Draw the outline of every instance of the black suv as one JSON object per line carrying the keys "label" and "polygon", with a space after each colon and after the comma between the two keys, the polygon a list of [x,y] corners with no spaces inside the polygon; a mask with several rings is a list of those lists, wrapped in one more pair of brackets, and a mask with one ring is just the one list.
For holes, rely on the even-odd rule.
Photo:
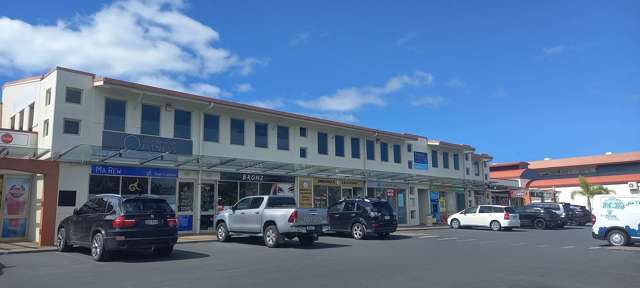
{"label": "black suv", "polygon": [[560,215],[550,208],[529,205],[523,207],[515,208],[516,212],[519,216],[521,226],[532,226],[537,229],[544,229],[557,227],[561,227],[563,221]]}
{"label": "black suv", "polygon": [[386,200],[370,199],[345,199],[333,205],[328,208],[328,214],[330,230],[337,232],[350,232],[355,240],[359,240],[364,238],[369,233],[375,233],[382,237],[387,237],[397,229],[397,219],[392,207]]}
{"label": "black suv", "polygon": [[175,213],[165,200],[146,196],[139,196],[128,198],[113,194],[103,194],[94,196],[78,209],[74,209],[73,215],[66,218],[59,224],[57,232],[56,245],[60,252],[68,251],[72,245],[91,248],[91,254],[95,261],[102,261],[107,259],[112,251],[131,249],[150,249],[159,256],[168,256],[173,251],[173,247],[177,240],[177,225]]}
{"label": "black suv", "polygon": [[571,223],[579,226],[583,226],[587,223],[591,222],[592,220],[592,215],[590,211],[584,206],[578,205],[571,205],[571,207],[575,213],[574,221]]}

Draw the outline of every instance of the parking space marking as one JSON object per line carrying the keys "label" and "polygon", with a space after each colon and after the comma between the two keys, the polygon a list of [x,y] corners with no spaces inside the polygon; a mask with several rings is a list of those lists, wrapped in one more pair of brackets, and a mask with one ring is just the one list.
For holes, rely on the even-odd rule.
{"label": "parking space marking", "polygon": [[523,242],[519,242],[521,243],[516,243],[510,244],[513,246],[522,246],[527,244],[529,243]]}
{"label": "parking space marking", "polygon": [[541,245],[536,245],[536,247],[541,248],[549,247],[551,245],[545,244]]}
{"label": "parking space marking", "polygon": [[417,237],[421,239],[432,238],[436,238],[441,236],[435,235],[425,235],[423,236]]}
{"label": "parking space marking", "polygon": [[456,242],[468,242],[478,240],[476,239],[464,239],[460,240],[456,240]]}
{"label": "parking space marking", "polygon": [[442,238],[436,240],[439,241],[453,240],[457,239],[457,237],[450,237],[446,238]]}
{"label": "parking space marking", "polygon": [[575,246],[565,246],[560,248],[564,249],[568,249],[575,248]]}
{"label": "parking space marking", "polygon": [[603,248],[599,246],[595,246],[593,247],[589,247],[588,250],[591,250],[599,249]]}

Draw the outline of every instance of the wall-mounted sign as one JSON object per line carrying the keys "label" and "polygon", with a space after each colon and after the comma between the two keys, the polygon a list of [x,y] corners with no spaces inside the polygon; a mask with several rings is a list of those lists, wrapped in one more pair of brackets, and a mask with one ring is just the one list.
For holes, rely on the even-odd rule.
{"label": "wall-mounted sign", "polygon": [[10,130],[6,131],[0,130],[0,145],[16,146],[27,147],[35,147],[35,142],[30,144],[30,138],[34,137],[31,141],[35,141],[36,137],[34,136],[37,134],[18,132],[12,131]]}
{"label": "wall-mounted sign", "polygon": [[257,182],[262,182],[285,183],[295,183],[295,177],[288,176],[274,175],[269,175],[250,173],[237,173],[223,172],[219,175],[221,180],[234,181]]}
{"label": "wall-mounted sign", "polygon": [[364,182],[359,180],[345,179],[322,178],[321,178],[314,178],[314,185],[331,186],[345,186],[358,187],[362,187],[364,186]]}
{"label": "wall-mounted sign", "polygon": [[102,146],[106,148],[154,152],[184,155],[192,155],[193,147],[192,141],[187,139],[166,138],[162,137],[123,133],[124,132],[103,131]]}
{"label": "wall-mounted sign", "polygon": [[298,193],[299,191],[298,199],[298,203],[299,207],[304,208],[312,208],[313,204],[312,200],[313,200],[312,186],[313,182],[312,178],[307,178],[299,177],[298,180]]}
{"label": "wall-mounted sign", "polygon": [[422,152],[414,151],[414,168],[418,170],[428,170],[428,155],[426,152]]}
{"label": "wall-mounted sign", "polygon": [[99,165],[91,165],[91,174],[104,175],[127,176],[157,177],[172,178],[178,178],[178,169],[156,168],[132,167],[119,166]]}

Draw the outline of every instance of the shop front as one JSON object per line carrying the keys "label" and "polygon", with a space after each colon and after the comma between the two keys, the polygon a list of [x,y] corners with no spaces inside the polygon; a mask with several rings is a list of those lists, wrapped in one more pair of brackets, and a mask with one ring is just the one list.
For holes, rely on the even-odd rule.
{"label": "shop front", "polygon": [[388,182],[383,182],[367,181],[367,197],[385,199],[390,202],[397,215],[398,220],[398,224],[407,224],[408,209],[407,208],[407,192],[409,188],[408,186],[400,184]]}
{"label": "shop front", "polygon": [[263,195],[278,195],[295,197],[294,192],[295,177],[283,175],[272,175],[249,173],[239,173],[221,172],[218,184],[218,210],[228,209],[240,199],[248,196]]}
{"label": "shop front", "polygon": [[465,201],[464,188],[455,186],[431,186],[429,194],[429,202],[433,224],[446,224],[448,216],[452,214],[465,209]]}
{"label": "shop front", "polygon": [[326,208],[336,203],[342,199],[365,197],[364,190],[364,182],[362,181],[345,179],[321,178],[313,178],[313,187],[312,191],[313,197],[313,208]]}

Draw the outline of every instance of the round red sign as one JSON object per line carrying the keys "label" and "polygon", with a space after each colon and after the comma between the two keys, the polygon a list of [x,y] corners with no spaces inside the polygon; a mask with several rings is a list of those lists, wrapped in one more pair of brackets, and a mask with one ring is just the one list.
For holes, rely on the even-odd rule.
{"label": "round red sign", "polygon": [[2,142],[6,144],[11,144],[9,143],[13,142],[13,136],[11,134],[7,133],[4,133],[0,138]]}

